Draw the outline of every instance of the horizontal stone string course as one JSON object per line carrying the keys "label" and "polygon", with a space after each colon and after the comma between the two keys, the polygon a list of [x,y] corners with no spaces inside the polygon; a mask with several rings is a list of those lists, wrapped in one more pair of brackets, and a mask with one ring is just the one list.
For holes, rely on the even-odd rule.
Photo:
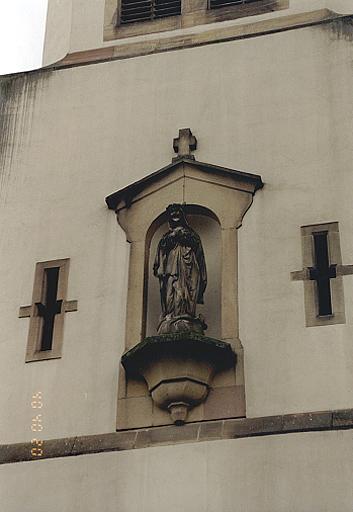
{"label": "horizontal stone string course", "polygon": [[43,458],[31,457],[31,443],[23,443],[0,445],[0,464],[4,464],[53,458],[143,448],[160,445],[169,445],[181,443],[243,438],[250,437],[313,431],[324,431],[348,429],[353,429],[353,409],[293,414],[253,418],[219,420],[187,424],[182,427],[171,426],[116,432],[99,435],[80,436],[48,440],[44,440],[43,447]]}
{"label": "horizontal stone string course", "polygon": [[286,31],[319,24],[349,20],[351,16],[337,14],[328,9],[319,9],[314,11],[295,14],[288,16],[282,16],[254,23],[238,25],[232,25],[224,27],[211,28],[206,31],[167,37],[158,37],[154,39],[134,42],[130,42],[125,39],[121,40],[119,44],[112,46],[70,53],[64,59],[44,69],[56,70],[105,62],[160,53],[167,51],[189,48],[222,42],[259,36],[265,34]]}

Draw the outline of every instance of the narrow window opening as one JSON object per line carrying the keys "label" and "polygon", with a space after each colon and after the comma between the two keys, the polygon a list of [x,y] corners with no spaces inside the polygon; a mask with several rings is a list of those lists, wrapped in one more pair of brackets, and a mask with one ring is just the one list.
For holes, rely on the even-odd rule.
{"label": "narrow window opening", "polygon": [[42,325],[40,347],[39,351],[47,351],[52,349],[55,320],[56,315],[61,313],[62,304],[62,300],[57,300],[58,285],[60,267],[54,267],[50,268],[44,268],[44,291],[43,295],[45,298],[44,303],[36,303],[38,314],[42,319]]}
{"label": "narrow window opening", "polygon": [[31,305],[20,307],[19,314],[19,318],[30,318],[25,362],[54,359],[60,358],[62,354],[63,334],[65,313],[70,312],[77,311],[77,300],[66,300],[67,294],[69,267],[70,260],[67,258],[49,261],[39,262],[36,264]]}
{"label": "narrow window opening", "polygon": [[336,265],[330,265],[328,245],[328,232],[319,232],[313,233],[315,261],[315,267],[310,268],[310,279],[315,280],[316,284],[318,303],[318,316],[327,316],[333,314],[332,307],[330,280],[336,277]]}
{"label": "narrow window opening", "polygon": [[353,265],[343,265],[340,245],[339,230],[338,222],[328,222],[330,223],[313,224],[301,227],[303,264],[303,270],[291,272],[291,280],[296,281],[303,281],[304,287],[304,299],[306,326],[311,327],[341,324],[346,323],[345,314],[343,280],[342,275],[353,274]]}

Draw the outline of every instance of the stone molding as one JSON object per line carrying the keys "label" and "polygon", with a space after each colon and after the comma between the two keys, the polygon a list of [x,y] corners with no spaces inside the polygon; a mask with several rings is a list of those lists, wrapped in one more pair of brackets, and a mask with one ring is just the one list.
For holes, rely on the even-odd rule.
{"label": "stone molding", "polygon": [[31,442],[0,445],[0,464],[6,464],[47,459],[135,449],[184,443],[194,443],[206,441],[244,438],[258,436],[280,435],[293,433],[353,429],[353,409],[341,409],[328,411],[281,415],[251,418],[220,420],[186,424],[182,427],[172,426],[158,427],[84,436],[80,436],[46,440],[43,441],[43,456],[39,458],[31,456]]}
{"label": "stone molding", "polygon": [[111,46],[106,46],[89,50],[69,53],[64,59],[44,69],[58,69],[95,64],[105,62],[160,53],[168,51],[207,45],[216,43],[261,36],[289,30],[298,29],[315,25],[337,21],[351,20],[353,16],[340,14],[326,8],[306,12],[286,15],[248,23],[220,26],[193,33],[189,31],[176,34],[168,33],[164,36],[157,34],[151,34],[150,37],[140,35],[140,41],[135,37],[133,42],[126,39]]}
{"label": "stone molding", "polygon": [[[259,175],[202,162],[183,157],[179,158],[177,157],[168,165],[158,170],[106,197],[106,203],[109,209],[119,211],[123,208],[129,208],[136,198],[141,199],[146,188],[157,183],[163,178],[165,178],[175,170],[182,165],[184,174],[181,177],[187,177],[186,171],[189,166],[192,169],[198,169],[204,172],[203,181],[211,179],[212,174],[233,180],[233,187],[245,191],[253,193],[263,187],[261,176]],[[227,181],[221,184],[226,185]]]}

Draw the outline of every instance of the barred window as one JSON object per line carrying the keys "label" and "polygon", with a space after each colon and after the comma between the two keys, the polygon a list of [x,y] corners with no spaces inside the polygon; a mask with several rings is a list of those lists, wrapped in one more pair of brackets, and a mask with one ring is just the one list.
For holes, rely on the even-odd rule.
{"label": "barred window", "polygon": [[181,0],[121,0],[120,23],[123,24],[146,21],[147,20],[152,20],[181,14]]}

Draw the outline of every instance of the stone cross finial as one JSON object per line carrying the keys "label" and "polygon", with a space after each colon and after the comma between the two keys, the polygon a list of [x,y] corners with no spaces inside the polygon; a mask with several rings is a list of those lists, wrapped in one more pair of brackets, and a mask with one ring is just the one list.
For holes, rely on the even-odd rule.
{"label": "stone cross finial", "polygon": [[190,152],[196,150],[197,146],[197,141],[196,137],[192,135],[190,128],[186,128],[184,129],[179,129],[179,137],[173,139],[173,147],[174,151],[178,154],[178,157],[172,159],[176,160],[180,158],[188,158],[193,160],[196,158]]}

